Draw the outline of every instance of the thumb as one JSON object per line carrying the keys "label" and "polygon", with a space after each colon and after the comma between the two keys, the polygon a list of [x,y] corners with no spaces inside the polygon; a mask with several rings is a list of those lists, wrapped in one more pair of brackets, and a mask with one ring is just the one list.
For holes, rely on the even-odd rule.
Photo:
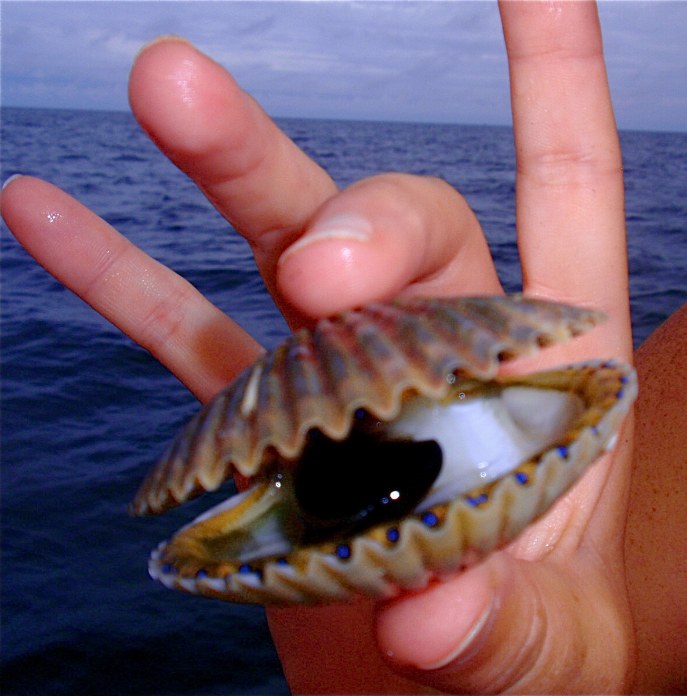
{"label": "thumb", "polygon": [[474,294],[493,294],[502,292],[485,238],[475,214],[457,191],[440,179],[394,173],[375,175],[350,186],[324,203],[310,221],[306,232],[280,256],[277,277],[280,292],[303,314],[312,317],[328,316],[344,309],[375,301],[390,299],[404,291],[438,296],[468,291]]}
{"label": "thumb", "polygon": [[[491,555],[487,560],[446,582],[438,583],[425,592],[386,604],[377,615],[377,634],[380,647],[393,669],[418,682],[445,692],[491,693],[510,691],[526,693],[603,692],[622,690],[628,647],[622,644],[622,611],[609,578],[602,573],[571,572],[550,557],[543,561],[519,560],[506,551]],[[576,559],[575,566],[585,566]]]}

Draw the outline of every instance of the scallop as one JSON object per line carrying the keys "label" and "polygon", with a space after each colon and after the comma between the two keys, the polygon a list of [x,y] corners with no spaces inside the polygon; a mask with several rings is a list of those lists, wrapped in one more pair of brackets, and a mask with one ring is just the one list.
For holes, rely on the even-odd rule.
{"label": "scallop", "polygon": [[236,472],[248,479],[248,486],[199,516],[151,552],[149,574],[168,587],[230,601],[281,605],[348,601],[360,594],[382,599],[418,589],[457,572],[511,540],[548,509],[613,442],[637,392],[634,369],[613,360],[597,360],[518,376],[500,374],[499,365],[588,331],[605,318],[597,311],[514,295],[493,297],[409,298],[373,304],[320,321],[312,332],[302,329],[259,358],[188,423],[144,481],[130,508],[137,515],[162,512],[201,493],[218,489]]}

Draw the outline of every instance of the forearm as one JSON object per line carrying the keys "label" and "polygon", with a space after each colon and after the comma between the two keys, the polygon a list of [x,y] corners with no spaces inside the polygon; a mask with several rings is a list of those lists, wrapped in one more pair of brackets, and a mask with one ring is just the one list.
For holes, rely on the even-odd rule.
{"label": "forearm", "polygon": [[687,629],[687,304],[652,334],[635,354],[641,393],[636,408],[635,450],[625,548],[629,596],[632,607],[637,639],[637,668],[633,691],[641,693],[674,693],[687,691],[687,642],[684,638]]}

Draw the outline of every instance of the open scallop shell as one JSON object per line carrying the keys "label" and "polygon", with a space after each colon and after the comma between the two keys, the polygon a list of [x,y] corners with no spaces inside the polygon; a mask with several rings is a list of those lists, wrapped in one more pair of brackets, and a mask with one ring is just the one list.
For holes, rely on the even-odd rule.
{"label": "open scallop shell", "polygon": [[[169,587],[232,601],[282,604],[344,601],[359,593],[387,599],[404,589],[422,589],[431,578],[448,575],[514,538],[573,484],[590,463],[612,445],[618,429],[636,394],[636,378],[632,368],[612,361],[590,362],[526,376],[497,377],[500,362],[535,353],[542,347],[587,331],[604,318],[599,312],[519,296],[428,299],[414,298],[372,305],[320,321],[314,331],[301,330],[258,359],[191,420],[145,480],[131,506],[133,514],[159,513],[206,490],[216,490],[235,470],[252,479],[253,488],[198,518],[153,552],[149,565],[151,575]],[[545,445],[536,444],[504,472],[452,491],[448,499],[436,493],[396,517],[311,539],[307,534],[273,550],[264,539],[282,539],[281,532],[256,533],[249,555],[236,539],[250,534],[263,510],[270,510],[277,490],[297,473],[316,435],[330,443],[349,443],[360,430],[359,419],[381,427],[385,440],[395,438],[393,428],[416,417],[412,413],[429,409],[460,401],[499,403],[504,393],[519,395],[521,389],[557,395],[578,405]],[[269,529],[301,514],[290,497],[263,526]],[[319,472],[328,471],[328,456],[314,465]]]}

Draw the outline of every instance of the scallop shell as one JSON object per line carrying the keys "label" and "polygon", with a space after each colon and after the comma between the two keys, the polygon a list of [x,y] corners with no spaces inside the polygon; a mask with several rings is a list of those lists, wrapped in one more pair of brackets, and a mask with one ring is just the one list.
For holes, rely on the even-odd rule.
{"label": "scallop shell", "polygon": [[[405,589],[418,590],[434,578],[453,573],[516,537],[528,524],[545,512],[612,443],[637,391],[633,368],[613,361],[594,361],[533,375],[497,378],[499,364],[585,332],[604,319],[599,312],[520,296],[403,299],[371,305],[320,321],[314,331],[301,330],[258,359],[189,422],[142,484],[130,508],[133,514],[159,513],[202,492],[218,489],[235,471],[260,483],[269,462],[279,461],[281,467],[296,468],[310,435],[316,430],[333,441],[346,441],[361,411],[385,423],[394,423],[410,394],[438,403],[455,397],[455,392],[490,383],[513,385],[522,384],[576,394],[585,407],[556,442],[529,457],[498,478],[396,520],[376,524],[349,537],[326,539],[292,548],[288,552],[246,562],[230,558],[210,563],[197,544],[213,537],[214,512],[193,522],[152,552],[148,572],[167,586],[225,600],[271,604],[318,603],[349,600],[359,593],[386,599]],[[245,511],[259,507],[264,488],[244,495],[227,514],[240,520]]]}

